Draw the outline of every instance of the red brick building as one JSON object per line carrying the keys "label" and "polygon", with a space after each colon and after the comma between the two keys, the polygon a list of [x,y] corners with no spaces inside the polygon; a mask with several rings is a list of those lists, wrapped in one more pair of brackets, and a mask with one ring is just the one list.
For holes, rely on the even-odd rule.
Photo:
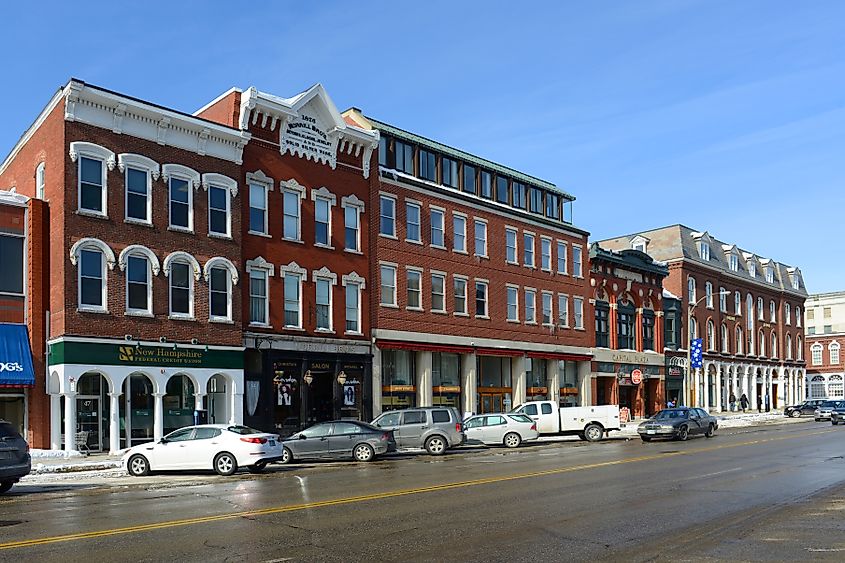
{"label": "red brick building", "polygon": [[720,410],[734,409],[742,394],[746,395],[752,408],[777,409],[803,398],[805,365],[800,352],[802,310],[807,292],[799,269],[753,253],[716,239],[708,233],[693,230],[680,224],[598,242],[602,247],[614,250],[639,249],[668,266],[669,274],[663,286],[673,294],[681,296],[690,320],[682,333],[684,349],[689,349],[689,337],[703,339],[703,368],[696,369],[686,381],[685,404]]}
{"label": "red brick building", "polygon": [[842,348],[845,343],[845,292],[831,292],[810,295],[805,303],[805,323],[806,337],[802,351],[807,362],[806,379],[807,399],[819,399],[842,400],[845,396],[845,368],[843,364]]}
{"label": "red brick building", "polygon": [[587,233],[571,224],[571,204],[574,198],[544,181],[365,116],[354,108],[344,114],[352,123],[380,133],[378,188],[371,190],[367,206],[372,210],[370,276],[381,287],[372,289],[373,369],[374,412],[416,405],[450,405],[464,412],[497,412],[531,399],[571,400],[589,405],[592,334],[586,321],[592,317],[589,298]]}
{"label": "red brick building", "polygon": [[47,329],[38,328],[39,320],[30,321],[36,365],[46,346],[49,369],[38,371],[36,389],[29,401],[32,446],[74,449],[76,437],[84,438],[91,449],[115,451],[130,444],[153,439],[170,430],[194,422],[196,410],[215,421],[241,421],[243,384],[240,294],[233,289],[242,277],[240,167],[243,149],[250,136],[242,131],[73,80],[58,91],[0,166],[0,186],[31,198],[29,268],[34,279],[30,303],[31,317],[43,316]]}
{"label": "red brick building", "polygon": [[248,133],[252,137],[244,152],[240,182],[249,189],[242,213],[242,241],[247,283],[243,284],[243,325],[246,360],[247,401],[245,423],[288,434],[315,422],[340,418],[371,419],[372,408],[369,289],[370,218],[372,210],[369,193],[377,191],[377,174],[371,174],[379,133],[365,130],[343,120],[323,87],[318,84],[292,98],[282,98],[250,88],[244,92],[231,89],[197,114]]}
{"label": "red brick building", "polygon": [[649,416],[664,406],[665,358],[664,354],[663,281],[668,274],[668,269],[640,250],[632,249],[609,251],[594,243],[590,248],[591,301],[594,309],[595,321],[591,326],[595,336],[595,347],[592,368],[593,404],[619,404],[624,418]]}

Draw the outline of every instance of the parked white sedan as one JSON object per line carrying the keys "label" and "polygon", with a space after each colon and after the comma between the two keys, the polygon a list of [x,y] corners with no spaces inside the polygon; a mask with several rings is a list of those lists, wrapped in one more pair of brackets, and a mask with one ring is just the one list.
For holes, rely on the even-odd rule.
{"label": "parked white sedan", "polygon": [[523,441],[536,440],[539,436],[535,421],[526,415],[517,413],[499,413],[472,416],[465,420],[463,426],[467,443],[479,443],[497,445],[504,445],[509,448],[517,448]]}
{"label": "parked white sedan", "polygon": [[181,428],[165,436],[158,442],[151,442],[132,447],[124,454],[123,459],[129,474],[133,476],[144,476],[152,471],[173,470],[213,470],[223,476],[233,475],[240,467],[245,467],[251,472],[256,473],[262,471],[269,462],[282,458],[282,448],[279,438],[276,434],[263,433],[249,427],[237,425],[209,424]]}

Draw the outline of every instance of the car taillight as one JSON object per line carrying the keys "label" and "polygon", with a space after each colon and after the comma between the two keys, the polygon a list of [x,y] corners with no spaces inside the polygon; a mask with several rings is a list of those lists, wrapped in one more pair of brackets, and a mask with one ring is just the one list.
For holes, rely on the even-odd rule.
{"label": "car taillight", "polygon": [[536,421],[535,424],[534,422],[530,428],[531,430],[535,431],[537,430]]}
{"label": "car taillight", "polygon": [[240,440],[248,443],[261,444],[265,444],[268,440],[267,438],[261,437],[241,437]]}
{"label": "car taillight", "polygon": [[388,432],[384,432],[382,436],[382,441],[389,441],[390,436]]}
{"label": "car taillight", "polygon": [[463,424],[459,422],[460,423],[456,423],[456,431],[459,432],[463,431]]}

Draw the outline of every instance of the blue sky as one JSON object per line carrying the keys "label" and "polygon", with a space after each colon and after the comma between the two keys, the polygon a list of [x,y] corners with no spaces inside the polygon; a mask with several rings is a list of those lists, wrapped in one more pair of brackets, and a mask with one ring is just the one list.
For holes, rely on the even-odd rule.
{"label": "blue sky", "polygon": [[231,86],[251,86],[286,97],[322,81],[340,110],[353,105],[382,120],[551,181],[576,196],[575,224],[590,231],[594,240],[680,222],[761,255],[801,267],[810,292],[845,290],[844,267],[838,258],[840,209],[845,208],[845,3],[833,0],[812,2],[659,0],[630,2],[358,2],[145,2],[123,9],[119,2],[49,3],[4,5],[0,26],[4,87],[0,92],[0,151],[4,156],[54,92],[70,76],[184,111],[193,111]]}

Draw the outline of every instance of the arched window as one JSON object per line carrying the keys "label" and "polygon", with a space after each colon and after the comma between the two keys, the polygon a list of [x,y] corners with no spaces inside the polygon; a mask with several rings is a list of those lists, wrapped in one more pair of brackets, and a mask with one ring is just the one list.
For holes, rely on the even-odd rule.
{"label": "arched window", "polygon": [[830,357],[830,365],[838,365],[840,362],[840,345],[837,341],[832,341],[828,346],[829,353]]}
{"label": "arched window", "polygon": [[715,351],[715,326],[712,320],[708,319],[707,324],[707,351]]}
{"label": "arched window", "polygon": [[757,312],[758,320],[762,321],[763,319],[764,321],[764,302],[762,297],[758,297],[757,300]]}
{"label": "arched window", "polygon": [[784,321],[786,325],[791,325],[791,314],[792,310],[790,305],[787,303],[784,307]]}
{"label": "arched window", "polygon": [[152,276],[157,276],[160,270],[160,264],[154,253],[148,248],[141,245],[130,245],[120,252],[118,263],[120,270],[126,272],[126,314],[130,315],[153,316],[152,299]]}
{"label": "arched window", "polygon": [[812,365],[816,366],[818,365],[822,365],[823,361],[822,357],[823,349],[822,345],[820,343],[816,343],[811,346],[811,353]]}
{"label": "arched window", "polygon": [[827,398],[827,388],[824,376],[818,375],[813,376],[810,382],[810,388],[809,399],[822,399]]}
{"label": "arched window", "polygon": [[721,353],[729,353],[729,343],[728,330],[726,325],[722,323],[721,328]]}
{"label": "arched window", "polygon": [[828,399],[842,399],[845,394],[845,386],[843,386],[843,375],[835,374],[829,376],[827,392]]}
{"label": "arched window", "polygon": [[763,330],[761,329],[758,334],[759,350],[759,355],[762,356],[766,356],[765,352],[766,340]]}
{"label": "arched window", "polygon": [[711,282],[707,281],[705,285],[706,307],[711,309],[714,307],[713,296],[713,287]]}
{"label": "arched window", "polygon": [[786,359],[791,360],[793,356],[793,344],[791,335],[787,334],[786,341]]}
{"label": "arched window", "polygon": [[113,269],[116,261],[114,254],[110,247],[101,240],[93,238],[84,238],[76,242],[70,249],[70,262],[78,268],[78,307],[80,311],[95,312],[108,312],[107,301],[107,270]]}
{"label": "arched window", "polygon": [[237,270],[232,262],[222,257],[211,258],[204,266],[204,279],[209,283],[209,321],[228,322],[232,320],[232,284],[237,285],[239,278]]}
{"label": "arched window", "polygon": [[771,345],[770,354],[772,358],[778,358],[778,341],[776,333],[773,331],[771,334]]}
{"label": "arched window", "polygon": [[694,304],[696,301],[696,283],[694,278],[690,276],[688,279],[688,302]]}
{"label": "arched window", "polygon": [[727,312],[727,297],[728,293],[724,287],[720,287],[719,295],[720,307],[720,312]]}
{"label": "arched window", "polygon": [[739,291],[735,291],[734,296],[734,305],[735,315],[741,315],[741,294]]}
{"label": "arched window", "polygon": [[803,340],[801,336],[800,335],[796,337],[796,352],[797,360],[803,360]]}
{"label": "arched window", "polygon": [[735,354],[743,354],[743,342],[744,344],[743,336],[743,332],[741,327],[737,326],[735,330]]}
{"label": "arched window", "polygon": [[775,301],[771,299],[769,308],[770,310],[770,322],[775,324],[776,320],[776,308]]}
{"label": "arched window", "polygon": [[690,341],[697,338],[698,333],[697,326],[697,322],[695,317],[690,317],[689,335]]}
{"label": "arched window", "polygon": [[200,269],[199,264],[194,257],[185,252],[177,251],[167,256],[164,261],[164,272],[169,281],[169,316],[175,318],[194,318],[194,282],[200,278]]}
{"label": "arched window", "polygon": [[802,325],[802,323],[801,308],[797,306],[796,305],[795,310],[796,326],[800,328]]}
{"label": "arched window", "polygon": [[92,214],[98,216],[107,216],[107,171],[114,169],[116,162],[114,153],[106,148],[92,143],[78,141],[70,143],[70,155],[72,162],[77,163],[77,192],[78,212],[82,214]]}

